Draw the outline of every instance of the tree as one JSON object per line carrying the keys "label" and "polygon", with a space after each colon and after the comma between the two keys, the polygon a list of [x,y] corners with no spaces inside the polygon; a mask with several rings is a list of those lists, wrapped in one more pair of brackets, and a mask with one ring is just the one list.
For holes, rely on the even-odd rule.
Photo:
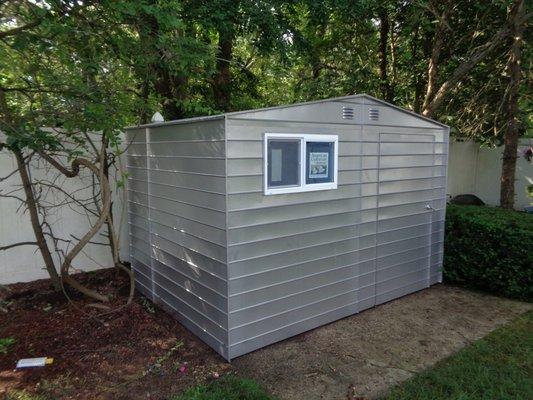
{"label": "tree", "polygon": [[[129,0],[120,2],[108,2],[102,9],[105,21],[121,26],[126,25],[131,32],[129,43],[121,43],[117,48],[123,58],[127,59],[139,87],[139,91],[145,103],[150,103],[152,98],[160,104],[163,116],[168,120],[184,118],[198,112],[203,113],[210,111],[204,106],[197,110],[195,105],[191,105],[191,88],[196,81],[206,79],[213,68],[210,62],[213,50],[198,37],[197,30],[192,21],[186,21],[186,12],[182,1]],[[143,122],[148,122],[149,112],[141,115]]]}
{"label": "tree", "polygon": [[[461,13],[456,9],[460,6],[456,3],[432,0],[427,4],[428,9],[438,20],[433,39],[431,56],[429,60],[427,89],[422,108],[422,114],[429,117],[434,116],[443,103],[445,99],[472,70],[494,52],[512,33],[511,27],[505,22],[487,39],[479,44],[472,40],[467,52],[463,57],[448,73],[445,79],[439,76],[439,70],[443,52],[450,42],[450,34],[453,30],[450,19],[457,13],[461,22]],[[465,32],[461,32],[460,40],[455,43],[461,43],[467,39]],[[490,13],[491,4],[484,5],[487,10],[482,10],[486,15]],[[519,22],[523,23],[523,14]],[[471,37],[475,38],[475,31]]]}
{"label": "tree", "polygon": [[508,119],[504,139],[504,147],[502,163],[500,202],[501,207],[511,209],[514,207],[514,193],[516,164],[519,135],[520,137],[522,129],[519,117],[519,96],[521,76],[521,64],[523,40],[523,34],[526,22],[524,18],[524,4],[523,0],[514,0],[509,9],[508,16],[509,29],[511,33],[511,42],[509,58],[507,64],[509,79],[506,96],[507,116]]}
{"label": "tree", "polygon": [[[240,100],[234,98],[233,93],[243,96],[250,95],[255,98],[255,89],[256,81],[249,66],[258,58],[267,57],[279,48],[282,42],[284,25],[280,13],[280,8],[284,2],[277,0],[264,0],[253,2],[234,0],[218,0],[216,1],[185,1],[183,6],[184,10],[184,19],[198,27],[201,32],[200,36],[207,47],[214,49],[211,74],[207,78],[209,96],[207,92],[202,93],[211,99],[211,108],[217,112],[225,112],[238,109],[237,104],[244,104]],[[244,60],[239,58],[245,51],[248,57]],[[239,86],[244,80],[245,84]]]}
{"label": "tree", "polygon": [[[107,301],[107,297],[81,285],[68,274],[75,258],[105,224],[115,266],[130,275],[131,288],[129,302],[133,293],[133,275],[118,258],[118,243],[111,212],[111,189],[109,181],[109,167],[115,157],[109,157],[109,148],[117,155],[120,129],[130,117],[136,98],[125,84],[129,77],[129,70],[120,67],[123,60],[113,57],[117,41],[124,41],[123,32],[117,31],[106,40],[102,40],[106,31],[99,17],[99,3],[75,3],[56,1],[45,4],[13,1],[3,4],[2,13],[8,16],[10,30],[2,30],[3,37],[0,43],[0,128],[8,138],[0,146],[13,152],[17,161],[17,169],[23,184],[25,196],[24,202],[29,213],[38,246],[54,286],[59,289],[63,282],[100,301]],[[60,187],[49,182],[36,182],[29,174],[31,158],[38,157],[67,178],[79,177],[82,168],[86,168],[96,181],[91,209],[85,209],[93,214],[88,231],[81,238],[61,239],[54,236],[52,227],[46,222],[46,206],[40,200],[40,188],[44,186],[60,191]],[[50,246],[54,247],[60,259],[60,282]],[[91,132],[100,132],[98,140],[91,137]],[[61,248],[58,244],[61,240],[68,244]],[[52,130],[44,130],[43,125],[56,128]],[[72,199],[72,194],[64,193]]]}

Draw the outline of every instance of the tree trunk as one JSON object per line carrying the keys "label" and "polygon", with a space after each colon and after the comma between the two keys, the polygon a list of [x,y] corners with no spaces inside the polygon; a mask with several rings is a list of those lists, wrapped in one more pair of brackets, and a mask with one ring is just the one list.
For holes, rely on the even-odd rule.
{"label": "tree trunk", "polygon": [[230,64],[232,59],[234,34],[232,30],[226,30],[219,32],[219,38],[216,68],[216,74],[213,81],[213,93],[215,104],[217,109],[222,112],[229,111],[230,107],[231,85],[231,77]]}
{"label": "tree trunk", "polygon": [[393,100],[392,95],[390,83],[389,83],[387,74],[388,64],[387,56],[388,48],[388,39],[390,27],[388,14],[386,8],[382,7],[379,12],[380,26],[380,43],[379,47],[380,69],[380,85],[382,96],[384,99],[390,102]]}
{"label": "tree trunk", "polygon": [[164,65],[157,65],[155,68],[156,81],[154,87],[156,91],[162,98],[162,113],[166,121],[167,120],[173,120],[185,118],[185,110],[183,106],[183,102],[186,98],[185,89],[186,79],[170,73]]}
{"label": "tree trunk", "polygon": [[75,289],[88,296],[99,301],[105,302],[109,302],[109,297],[99,293],[82,285],[69,275],[69,270],[73,261],[76,257],[97,233],[108,218],[111,201],[111,191],[109,183],[107,179],[103,174],[102,166],[105,162],[104,157],[105,152],[103,146],[100,151],[99,161],[100,169],[94,163],[83,158],[76,158],[72,160],[70,169],[64,166],[50,155],[44,152],[38,152],[42,157],[67,177],[74,177],[79,174],[81,166],[85,167],[91,171],[98,179],[101,193],[102,203],[97,221],[91,227],[65,255],[60,268],[61,276],[62,281],[68,284]]}
{"label": "tree trunk", "polygon": [[38,215],[37,204],[34,194],[32,184],[27,169],[27,165],[21,150],[13,150],[17,163],[18,170],[22,183],[26,198],[26,204],[30,217],[31,224],[33,229],[37,245],[39,249],[49,275],[53,286],[56,291],[61,291],[61,284],[59,275],[55,267],[55,264],[44,235]]}
{"label": "tree trunk", "polygon": [[449,14],[449,9],[447,6],[446,9],[439,18],[439,21],[435,31],[431,53],[428,66],[426,92],[422,108],[424,115],[431,117],[434,110],[429,110],[430,105],[434,98],[438,90],[438,70],[441,53],[443,49],[445,41],[445,34],[447,27],[447,21]]}
{"label": "tree trunk", "polygon": [[[118,245],[114,239],[114,225],[113,206],[112,195],[110,195],[110,204],[108,213],[108,217],[106,221],[107,229],[107,235],[109,243],[110,248],[112,255],[118,254],[119,250],[116,246]],[[110,182],[109,173],[109,168],[110,166],[108,158],[108,153],[107,149],[109,145],[109,141],[106,134],[106,131],[103,131],[102,136],[102,150],[103,154],[102,158],[103,162],[102,167],[101,165],[103,176],[106,178],[107,182]],[[119,157],[119,155],[116,156]]]}
{"label": "tree trunk", "polygon": [[395,33],[394,26],[394,20],[392,23],[392,27],[390,30],[390,42],[391,64],[391,77],[389,80],[389,101],[393,102],[395,94],[397,82],[397,77],[398,77],[397,73],[398,69],[397,66],[398,62],[397,51],[397,41],[398,37]]}
{"label": "tree trunk", "polygon": [[515,174],[517,158],[518,142],[520,134],[520,129],[518,115],[518,111],[519,92],[521,76],[521,56],[522,38],[525,22],[520,21],[524,9],[523,4],[523,0],[515,0],[512,5],[509,11],[508,18],[512,39],[513,37],[510,54],[507,66],[509,77],[507,104],[507,111],[508,121],[504,138],[504,147],[502,163],[501,185],[500,196],[500,206],[507,209],[511,209],[514,207],[515,187]]}
{"label": "tree trunk", "polygon": [[[62,287],[59,275],[55,267],[55,264],[44,235],[38,213],[37,202],[33,189],[32,182],[27,170],[28,166],[21,150],[16,148],[11,150],[15,156],[17,164],[17,169],[19,173],[26,199],[25,203],[28,209],[30,220],[34,233],[37,245],[39,249],[53,286],[56,291],[60,291]],[[5,93],[0,87],[0,115],[4,120],[7,126],[16,126],[15,122],[12,116],[6,98]]]}
{"label": "tree trunk", "polygon": [[[424,80],[422,76],[417,71],[417,65],[416,60],[418,59],[419,45],[419,39],[420,26],[421,25],[417,24],[412,41],[411,50],[411,57],[414,61],[412,66],[414,73],[414,91],[413,108],[413,112],[420,113],[422,105],[422,97],[424,86]],[[430,43],[429,38],[426,37],[422,44],[423,57],[428,59],[430,52]]]}
{"label": "tree trunk", "polygon": [[[146,65],[144,65],[136,71],[137,75],[143,82],[143,96],[147,96],[150,86],[152,86],[161,99],[162,114],[166,120],[173,120],[185,118],[185,110],[183,104],[187,96],[186,90],[187,82],[187,77],[177,71],[171,69],[167,60],[168,57],[158,43],[159,36],[164,36],[167,32],[162,32],[157,19],[151,13],[141,13],[139,17],[135,22],[135,29],[136,29],[143,47],[147,51],[146,60]],[[150,116],[145,114],[141,116],[141,120],[149,120]],[[153,0],[148,3],[153,6],[156,2]]]}

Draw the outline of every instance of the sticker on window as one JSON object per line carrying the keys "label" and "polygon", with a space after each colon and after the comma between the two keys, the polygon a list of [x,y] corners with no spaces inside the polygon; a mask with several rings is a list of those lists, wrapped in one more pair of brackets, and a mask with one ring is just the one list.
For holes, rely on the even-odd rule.
{"label": "sticker on window", "polygon": [[272,167],[271,172],[271,181],[274,182],[281,182],[282,180],[282,150],[280,149],[272,149],[272,156],[271,154],[272,159],[271,163]]}
{"label": "sticker on window", "polygon": [[308,177],[313,179],[316,178],[327,178],[328,176],[329,156],[329,152],[309,152],[309,173]]}

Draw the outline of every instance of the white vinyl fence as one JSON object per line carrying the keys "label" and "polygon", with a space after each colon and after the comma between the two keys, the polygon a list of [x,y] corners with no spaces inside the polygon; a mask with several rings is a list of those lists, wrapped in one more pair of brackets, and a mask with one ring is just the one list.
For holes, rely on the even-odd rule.
{"label": "white vinyl fence", "polygon": [[[0,284],[29,281],[48,277],[42,258],[37,247],[32,244],[0,251]],[[54,236],[63,240],[72,240],[71,244],[62,241],[58,242],[61,249],[65,250],[72,247],[76,242],[76,238],[81,238],[90,228],[90,224],[95,223],[95,217],[87,215],[80,206],[69,204],[48,210],[46,219],[53,230]],[[0,197],[0,247],[20,242],[31,242],[35,240],[29,217],[19,199]],[[79,199],[90,199],[92,195],[92,176],[87,170],[82,168],[79,177],[67,178],[41,160],[32,163],[31,174],[33,180],[45,180],[53,183]],[[74,259],[72,272],[93,270],[113,266],[112,257],[109,246],[95,243],[107,243],[107,239],[103,236],[107,230],[103,228],[91,241],[96,244],[88,244],[80,254]],[[6,181],[0,182],[0,194],[10,194],[20,197],[25,197],[22,191],[12,192],[21,187],[20,176],[16,173]],[[13,154],[4,149],[0,154],[0,177],[4,177],[16,169],[16,162]],[[44,189],[40,195],[43,201],[49,204],[58,204],[66,198],[57,191]],[[127,238],[127,224],[123,223],[120,236],[121,243],[122,257],[126,260],[128,246],[123,244]],[[121,199],[117,197],[114,184],[111,185],[114,191],[113,210],[117,222],[121,214]],[[58,266],[59,256],[53,250],[52,242],[50,241],[50,248]],[[124,213],[124,222],[128,219]]]}
{"label": "white vinyl fence", "polygon": [[[494,148],[482,147],[470,140],[456,140],[450,141],[448,172],[447,193],[451,196],[462,194],[474,194],[487,204],[495,206],[499,204],[501,167],[503,147]],[[521,139],[518,150],[519,156],[517,162],[515,190],[515,209],[522,210],[527,206],[532,205],[532,199],[527,196],[527,186],[533,184],[533,164],[527,161],[523,156],[524,151],[533,145],[533,139]]]}
{"label": "white vinyl fence", "polygon": [[[450,142],[449,158],[448,191],[449,196],[468,193],[476,195],[489,205],[498,205],[499,199],[502,148],[491,148],[481,147],[471,141],[455,141]],[[0,252],[0,284],[34,280],[47,277],[40,254],[35,246],[23,246]],[[19,200],[0,198],[0,246],[23,241],[34,241],[33,233],[27,213],[22,213]],[[55,210],[49,219],[57,236],[65,238],[80,237],[88,228],[87,216],[79,214],[79,210],[67,207],[62,207]],[[522,209],[531,202],[526,193],[527,185],[533,184],[533,164],[529,163],[521,155],[525,149],[533,144],[532,139],[521,139],[516,177],[516,209]],[[95,245],[88,245],[83,253],[75,259],[74,266],[80,270],[92,270],[112,265],[110,251],[107,246]],[[15,161],[10,152],[0,151],[0,177],[15,169]],[[62,183],[67,191],[75,190],[86,185],[86,178],[63,178]],[[127,231],[126,218],[121,229],[122,257],[128,260]],[[6,192],[15,185],[21,185],[17,174],[8,181],[0,183],[0,190]],[[38,165],[32,172],[34,177],[48,177],[52,172]],[[116,218],[121,213],[121,198],[114,198],[114,210]],[[96,240],[101,241],[97,236]]]}

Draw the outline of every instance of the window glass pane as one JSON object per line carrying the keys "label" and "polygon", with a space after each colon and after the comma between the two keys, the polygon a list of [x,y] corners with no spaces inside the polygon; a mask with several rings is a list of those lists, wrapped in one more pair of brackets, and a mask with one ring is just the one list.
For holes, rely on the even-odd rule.
{"label": "window glass pane", "polygon": [[268,141],[268,187],[293,186],[299,185],[300,181],[300,140],[296,139],[273,139]]}
{"label": "window glass pane", "polygon": [[306,184],[333,182],[334,178],[334,142],[306,142]]}

